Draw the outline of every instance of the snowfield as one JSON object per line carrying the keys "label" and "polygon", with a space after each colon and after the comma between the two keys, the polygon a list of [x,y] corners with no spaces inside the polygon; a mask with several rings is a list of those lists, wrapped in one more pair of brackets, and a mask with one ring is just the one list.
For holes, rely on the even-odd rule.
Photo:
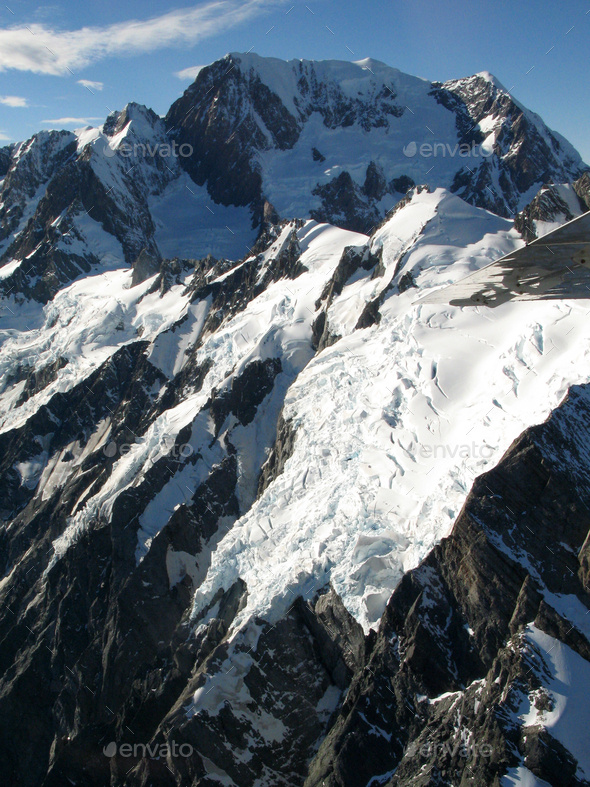
{"label": "snowfield", "polygon": [[578,762],[577,777],[586,781],[590,775],[590,753],[588,747],[587,712],[587,688],[590,682],[590,667],[589,662],[559,640],[552,637],[539,629],[533,624],[529,624],[525,631],[525,645],[533,660],[536,672],[543,688],[548,694],[551,704],[551,709],[541,710],[534,705],[535,695],[530,696],[521,709],[519,720],[524,728],[538,726],[544,726],[551,735],[568,748]]}
{"label": "snowfield", "polygon": [[[417,194],[371,237],[371,252],[382,250],[383,276],[359,268],[327,312],[330,331],[343,337],[315,356],[309,342],[317,303],[346,246],[364,247],[367,237],[308,220],[297,232],[306,271],[295,279],[275,282],[213,334],[203,337],[197,360],[214,360],[202,389],[156,419],[145,436],[115,463],[112,475],[97,494],[84,501],[55,546],[55,560],[96,516],[109,517],[115,498],[147,470],[165,440],[172,442],[182,427],[192,423],[191,451],[200,452],[204,461],[182,468],[149,504],[140,519],[136,559],[140,560],[177,506],[187,500],[222,456],[224,436],[230,431],[239,456],[238,494],[242,513],[199,570],[206,579],[195,595],[193,613],[200,613],[222,586],[226,591],[239,576],[248,585],[248,602],[233,625],[236,631],[254,615],[276,622],[295,597],[332,582],[349,610],[366,630],[377,625],[387,600],[403,573],[414,567],[451,528],[475,477],[494,465],[523,429],[545,419],[574,383],[588,382],[588,301],[509,303],[493,310],[420,304],[420,298],[429,290],[457,280],[523,244],[511,222],[469,205],[444,189]],[[154,279],[130,289],[130,270],[120,269],[77,280],[45,308],[14,305],[0,354],[5,371],[36,347],[43,360],[63,356],[69,361],[49,386],[14,410],[19,384],[7,387],[1,398],[11,426],[21,423],[55,392],[67,390],[123,344],[140,338],[151,343],[147,356],[169,379],[183,367],[187,351],[200,335],[209,307],[207,300],[190,304],[184,284],[144,297]],[[203,408],[213,388],[221,390],[253,360],[281,358],[282,371],[251,425],[237,427],[232,415],[223,426],[217,442]],[[271,428],[281,409],[296,431],[294,451],[281,474],[255,502],[257,473],[275,438]],[[381,322],[363,330],[353,328],[367,301],[382,296]],[[22,483],[48,482],[52,465],[42,453],[35,468],[22,468]],[[261,268],[285,244],[293,226],[289,224],[261,260]],[[80,454],[109,442],[109,424]],[[410,272],[417,285],[399,294],[397,283]]]}
{"label": "snowfield", "polygon": [[[254,53],[234,53],[230,56],[236,60],[247,79],[259,79],[280,97],[285,108],[296,118],[306,117],[302,131],[293,148],[279,150],[270,143],[268,149],[257,152],[264,192],[282,217],[308,217],[310,209],[320,207],[321,199],[310,196],[317,183],[326,184],[346,170],[357,185],[363,186],[368,166],[372,161],[381,167],[387,181],[410,173],[415,183],[433,182],[449,189],[457,172],[464,166],[477,167],[487,160],[492,162],[492,179],[494,190],[500,194],[500,170],[491,155],[502,128],[502,117],[490,115],[477,125],[484,139],[468,153],[464,147],[459,154],[460,140],[453,115],[433,95],[433,82],[407,74],[371,57],[352,62],[332,60],[314,61],[296,59],[291,61],[262,57]],[[372,107],[380,106],[383,122],[368,129],[358,122],[333,128],[315,108],[307,117],[305,110],[312,100],[299,84],[301,79],[329,87],[321,99],[321,103],[337,114],[338,101],[343,100]],[[476,82],[482,78],[508,97],[507,89],[487,71],[463,80],[467,93],[477,90]],[[548,130],[538,115],[515,102],[549,147],[554,149]],[[552,130],[561,147],[559,154],[562,160],[579,160],[579,155],[569,142]],[[525,206],[539,189],[535,186],[520,198],[519,210]],[[396,202],[390,194],[386,194],[378,206],[387,210]],[[316,147],[326,160],[318,162],[309,155],[312,147]],[[260,128],[268,138],[269,132],[259,119]]]}
{"label": "snowfield", "polygon": [[[236,628],[255,613],[275,622],[299,593],[307,594],[330,580],[350,611],[366,629],[377,625],[389,596],[404,572],[414,567],[451,528],[475,477],[494,465],[517,436],[530,425],[543,421],[564,396],[571,384],[590,380],[587,364],[580,362],[590,352],[586,323],[590,307],[588,301],[513,303],[494,309],[423,306],[414,301],[429,288],[452,282],[523,244],[510,222],[474,207],[442,190],[418,195],[372,237],[371,249],[383,246],[384,277],[371,280],[371,272],[355,276],[330,308],[329,323],[344,338],[312,359],[286,394],[284,417],[297,428],[296,447],[283,472],[216,548],[206,582],[196,594],[195,612],[205,605],[221,585],[226,589],[240,576],[248,583],[248,604],[234,624]],[[381,324],[362,330],[352,330],[366,301],[411,270],[419,288],[389,296],[381,307]],[[394,277],[394,269],[401,255],[402,265]]]}

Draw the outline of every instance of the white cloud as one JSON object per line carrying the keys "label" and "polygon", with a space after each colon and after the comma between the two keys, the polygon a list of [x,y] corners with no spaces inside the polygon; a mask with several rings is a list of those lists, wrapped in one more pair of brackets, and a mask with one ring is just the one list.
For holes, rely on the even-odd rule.
{"label": "white cloud", "polygon": [[102,91],[103,87],[104,87],[104,83],[97,81],[88,80],[84,79],[81,79],[76,82],[87,89],[92,90]]}
{"label": "white cloud", "polygon": [[11,139],[11,137],[6,134],[3,130],[0,130],[0,141],[10,141]]}
{"label": "white cloud", "polygon": [[42,120],[41,124],[45,126],[59,127],[60,128],[64,126],[74,126],[78,127],[91,125],[91,121],[101,120],[104,118],[98,117],[90,117],[86,118],[74,117],[64,117],[59,119]]}
{"label": "white cloud", "polygon": [[0,96],[0,103],[12,107],[27,107],[28,103],[26,98],[15,96]]}
{"label": "white cloud", "polygon": [[284,0],[209,0],[202,5],[170,12],[144,21],[132,20],[101,27],[84,27],[77,30],[57,30],[41,24],[0,28],[0,71],[11,69],[57,75],[63,75],[107,57],[138,54],[178,45],[193,45],[202,40],[222,32],[264,12],[266,8],[284,2]]}
{"label": "white cloud", "polygon": [[174,72],[174,76],[175,76],[182,80],[188,80],[186,79],[194,80],[198,74],[206,66],[201,65],[197,66],[189,67],[180,71]]}

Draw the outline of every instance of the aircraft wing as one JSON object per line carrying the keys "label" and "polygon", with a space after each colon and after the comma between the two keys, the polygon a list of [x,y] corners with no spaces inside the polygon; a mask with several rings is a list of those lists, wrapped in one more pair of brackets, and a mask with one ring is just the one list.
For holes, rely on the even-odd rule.
{"label": "aircraft wing", "polygon": [[494,307],[511,300],[561,299],[580,298],[590,299],[590,211],[572,220],[542,237],[482,268],[456,283],[442,288],[415,303],[446,303],[456,306],[470,306],[483,305]]}

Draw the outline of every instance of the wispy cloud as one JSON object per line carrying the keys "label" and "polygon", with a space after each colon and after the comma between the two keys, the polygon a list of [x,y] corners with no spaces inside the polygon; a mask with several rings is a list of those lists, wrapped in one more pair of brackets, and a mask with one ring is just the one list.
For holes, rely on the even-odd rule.
{"label": "wispy cloud", "polygon": [[77,117],[64,117],[56,119],[42,120],[41,124],[45,126],[57,127],[70,126],[80,127],[82,126],[91,125],[91,121],[102,120],[104,119],[101,117],[89,117],[85,118]]}
{"label": "wispy cloud", "polygon": [[0,130],[0,141],[10,141],[11,139],[12,138],[8,135],[2,130]]}
{"label": "wispy cloud", "polygon": [[211,0],[198,6],[177,10],[146,20],[132,20],[101,27],[86,27],[75,30],[57,30],[43,24],[20,25],[7,28],[0,28],[0,71],[11,69],[57,75],[63,75],[110,56],[134,55],[172,46],[193,45],[204,39],[225,31],[262,13],[269,8],[281,4],[284,0]]}
{"label": "wispy cloud", "polygon": [[0,103],[12,107],[28,107],[28,102],[26,98],[17,96],[0,96]]}
{"label": "wispy cloud", "polygon": [[175,76],[182,80],[194,80],[198,74],[205,66],[203,65],[199,65],[197,66],[189,67],[180,71],[174,72],[174,76]]}
{"label": "wispy cloud", "polygon": [[88,80],[84,79],[79,79],[81,80],[77,80],[77,83],[86,88],[92,91],[92,90],[103,91],[104,83],[97,81]]}

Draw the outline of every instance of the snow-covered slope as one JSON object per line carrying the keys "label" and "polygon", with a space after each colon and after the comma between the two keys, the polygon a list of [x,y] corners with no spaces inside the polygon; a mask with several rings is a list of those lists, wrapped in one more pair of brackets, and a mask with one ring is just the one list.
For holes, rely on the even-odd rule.
{"label": "snow-covered slope", "polygon": [[[196,344],[195,363],[212,365],[200,389],[154,420],[139,443],[115,461],[110,478],[95,496],[86,497],[56,545],[58,555],[99,514],[108,518],[115,498],[145,473],[161,451],[162,434],[173,442],[183,429],[191,428],[186,450],[210,467],[223,458],[226,436],[237,449],[241,517],[217,546],[208,574],[195,599],[195,615],[220,590],[242,578],[250,588],[248,603],[234,625],[256,614],[275,622],[288,608],[292,595],[331,582],[350,611],[366,628],[377,625],[386,602],[403,573],[414,567],[450,529],[475,476],[493,465],[523,429],[546,418],[573,383],[587,382],[585,326],[587,302],[508,304],[494,311],[414,304],[418,293],[455,281],[523,243],[511,224],[441,189],[416,194],[370,238],[309,221],[296,230],[288,223],[275,243],[257,260],[258,279],[295,230],[305,271],[292,281],[274,282],[214,332],[202,333],[211,305],[211,295],[195,302],[189,269],[162,295],[153,291],[154,277],[130,289],[131,273],[123,269],[88,277],[61,291],[49,306],[34,309],[11,302],[14,316],[2,350],[6,377],[17,363],[24,367],[34,346],[36,367],[50,367],[59,357],[68,361],[46,386],[15,408],[25,381],[5,388],[3,430],[21,427],[59,391],[67,392],[127,342],[148,341],[147,357],[168,379],[180,374]],[[249,426],[238,426],[235,417],[216,425],[204,413],[213,391],[222,392],[252,363],[280,359],[281,371],[259,414]],[[177,507],[187,501],[208,473],[190,462],[174,474],[141,515],[138,548],[140,557]],[[293,451],[282,472],[253,505],[258,474],[271,444],[279,410],[295,432]],[[330,303],[320,301],[347,245],[380,259],[381,271],[357,269]],[[330,332],[340,338],[314,357],[311,345],[312,325],[323,309]],[[379,302],[380,321],[364,329],[354,329],[368,302]],[[92,440],[77,460],[109,443],[109,429],[101,425],[100,444]],[[36,469],[41,488],[56,460]],[[404,277],[417,285],[399,293]],[[226,280],[231,271],[211,280],[211,284]]]}
{"label": "snow-covered slope", "polygon": [[[252,590],[240,620],[259,613],[273,621],[285,611],[292,595],[331,581],[349,609],[364,626],[376,625],[392,590],[404,572],[416,565],[439,539],[448,533],[476,476],[494,464],[526,426],[543,421],[559,403],[571,384],[590,380],[586,359],[590,348],[584,334],[588,302],[511,304],[492,314],[488,310],[413,305],[418,290],[412,288],[399,295],[395,286],[405,273],[411,272],[421,293],[431,287],[452,282],[523,243],[510,224],[442,190],[417,195],[375,234],[368,245],[373,253],[382,248],[383,276],[374,279],[371,272],[359,271],[328,308],[328,325],[343,338],[314,357],[287,393],[283,415],[296,429],[295,448],[281,475],[219,545],[206,581],[197,595],[196,610],[223,585],[226,589],[240,576]],[[353,330],[365,304],[393,285],[381,308],[381,323],[364,330]]]}
{"label": "snow-covered slope", "polygon": [[[588,780],[590,776],[590,759],[587,744],[587,714],[584,701],[590,682],[590,663],[558,639],[552,637],[532,624],[527,627],[523,642],[523,647],[533,662],[536,675],[540,681],[540,686],[523,700],[519,720],[525,728],[544,727],[565,747],[571,751],[577,761],[579,778]],[[539,702],[540,697],[548,698],[546,703]],[[506,784],[512,783],[507,779]]]}

